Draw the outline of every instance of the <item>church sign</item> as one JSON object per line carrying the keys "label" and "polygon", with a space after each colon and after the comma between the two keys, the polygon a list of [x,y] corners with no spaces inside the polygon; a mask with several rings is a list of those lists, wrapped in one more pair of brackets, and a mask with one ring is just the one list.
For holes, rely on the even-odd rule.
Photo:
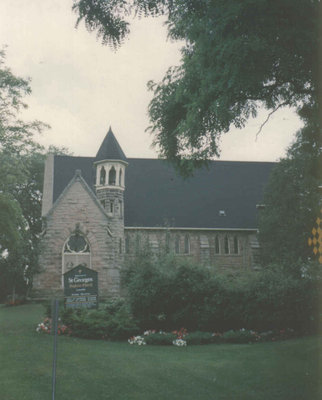
{"label": "church sign", "polygon": [[64,274],[64,289],[65,307],[74,309],[81,308],[98,308],[98,273],[82,265],[79,265]]}

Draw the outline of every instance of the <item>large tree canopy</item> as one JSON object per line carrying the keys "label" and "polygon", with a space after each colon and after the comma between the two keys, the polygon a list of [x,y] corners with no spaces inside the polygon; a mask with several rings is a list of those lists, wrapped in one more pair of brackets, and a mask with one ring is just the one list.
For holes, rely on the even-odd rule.
{"label": "large tree canopy", "polygon": [[[219,154],[218,141],[221,134],[227,132],[231,126],[243,127],[250,116],[255,116],[259,107],[265,107],[272,112],[284,106],[292,106],[298,109],[318,107],[319,71],[318,48],[321,43],[320,18],[320,0],[116,0],[76,0],[73,8],[78,14],[78,23],[83,20],[90,31],[96,31],[103,43],[118,47],[130,31],[127,17],[132,13],[142,16],[155,16],[165,14],[170,38],[184,41],[181,65],[169,69],[161,83],[150,82],[149,87],[155,95],[149,107],[151,124],[150,129],[154,135],[154,143],[159,147],[161,155],[181,166],[184,159],[203,160]],[[316,138],[321,134],[319,127]]]}

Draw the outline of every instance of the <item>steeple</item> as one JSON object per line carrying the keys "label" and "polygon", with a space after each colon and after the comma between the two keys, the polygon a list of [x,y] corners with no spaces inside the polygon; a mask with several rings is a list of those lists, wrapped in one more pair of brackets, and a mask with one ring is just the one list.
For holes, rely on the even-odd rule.
{"label": "steeple", "polygon": [[97,153],[95,160],[95,162],[99,162],[107,160],[116,160],[120,161],[127,162],[127,160],[125,155],[123,151],[115,137],[112,131],[111,127],[110,127]]}
{"label": "steeple", "polygon": [[118,188],[119,189],[124,190],[125,167],[128,165],[126,157],[123,151],[113,133],[111,127],[110,127],[97,153],[94,163],[96,166],[96,192],[109,188],[112,189]]}

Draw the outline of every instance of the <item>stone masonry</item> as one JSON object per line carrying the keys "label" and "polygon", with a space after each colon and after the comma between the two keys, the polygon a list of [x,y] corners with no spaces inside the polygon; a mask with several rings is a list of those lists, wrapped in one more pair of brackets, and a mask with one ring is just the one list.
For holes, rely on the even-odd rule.
{"label": "stone masonry", "polygon": [[53,295],[63,295],[62,280],[63,266],[63,253],[64,245],[70,236],[76,229],[80,231],[89,244],[90,251],[88,267],[97,271],[99,275],[99,296],[113,296],[119,292],[120,269],[123,262],[123,255],[119,246],[121,232],[112,233],[109,227],[110,219],[80,175],[78,174],[67,187],[55,204],[53,208],[46,217],[45,229],[43,235],[40,263],[43,269],[42,273],[35,276],[33,294],[37,297],[47,297]]}

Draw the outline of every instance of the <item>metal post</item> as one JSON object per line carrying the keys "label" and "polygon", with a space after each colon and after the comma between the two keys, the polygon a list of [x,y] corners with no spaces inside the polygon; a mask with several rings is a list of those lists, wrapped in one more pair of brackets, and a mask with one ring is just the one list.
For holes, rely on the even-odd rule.
{"label": "metal post", "polygon": [[56,298],[53,302],[52,313],[52,332],[54,336],[53,358],[52,377],[52,400],[55,400],[56,377],[56,372],[57,352],[57,341],[58,321],[59,306],[59,302]]}

